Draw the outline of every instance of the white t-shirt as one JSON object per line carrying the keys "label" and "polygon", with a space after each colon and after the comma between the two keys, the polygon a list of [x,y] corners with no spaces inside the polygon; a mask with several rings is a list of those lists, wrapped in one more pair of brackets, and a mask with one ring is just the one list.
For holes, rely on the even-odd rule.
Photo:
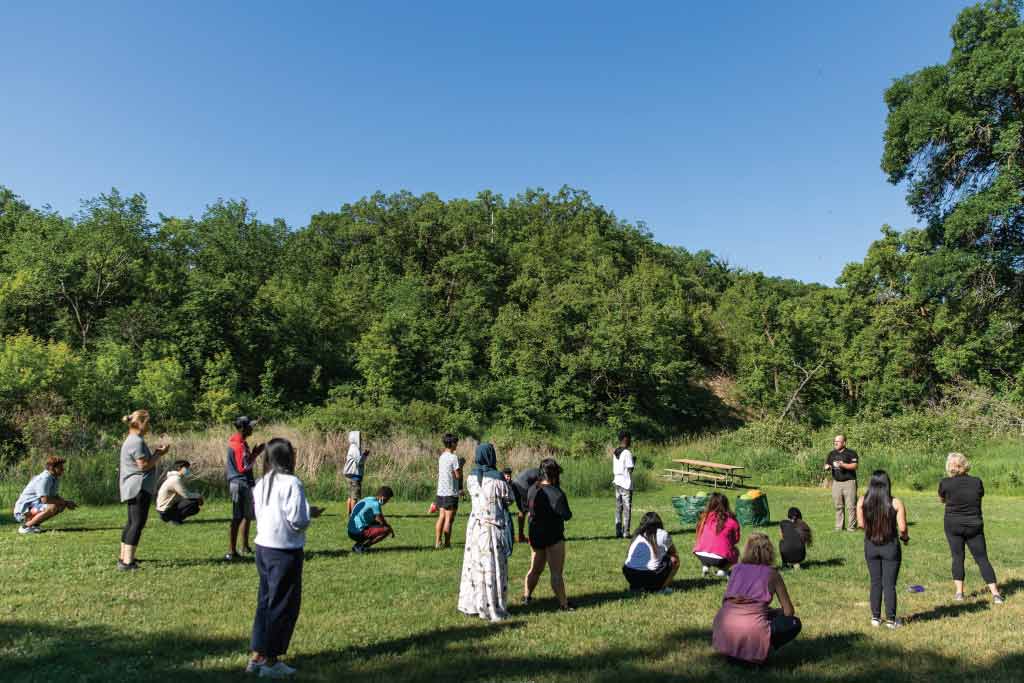
{"label": "white t-shirt", "polygon": [[656,532],[656,548],[652,548],[644,537],[638,536],[634,539],[629,548],[625,565],[632,569],[641,571],[645,570],[656,571],[661,560],[673,545],[673,541],[667,531],[659,528]]}
{"label": "white t-shirt", "polygon": [[455,471],[459,469],[458,457],[447,449],[439,458],[438,482],[437,489],[437,496],[446,497],[451,497],[458,496],[459,492],[456,484]]}
{"label": "white t-shirt", "polygon": [[630,471],[634,466],[634,459],[630,449],[624,449],[617,458],[613,454],[613,484],[620,487],[628,490],[632,490],[632,483]]}

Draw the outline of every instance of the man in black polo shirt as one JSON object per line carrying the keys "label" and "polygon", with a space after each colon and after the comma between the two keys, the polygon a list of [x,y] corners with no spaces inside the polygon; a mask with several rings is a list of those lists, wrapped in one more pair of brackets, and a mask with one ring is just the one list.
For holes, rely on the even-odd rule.
{"label": "man in black polo shirt", "polygon": [[850,532],[856,530],[856,515],[857,487],[856,472],[858,465],[858,456],[856,452],[847,448],[845,436],[840,434],[834,438],[834,448],[827,457],[824,469],[830,471],[833,480],[832,485],[832,498],[836,513],[835,529],[838,531],[844,529],[844,511],[845,513],[845,526]]}

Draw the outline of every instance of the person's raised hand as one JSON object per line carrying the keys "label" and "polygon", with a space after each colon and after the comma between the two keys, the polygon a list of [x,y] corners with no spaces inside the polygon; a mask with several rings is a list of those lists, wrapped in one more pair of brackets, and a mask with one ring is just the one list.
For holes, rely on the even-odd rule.
{"label": "person's raised hand", "polygon": [[171,446],[170,444],[162,444],[156,448],[154,454],[158,457],[162,456],[170,450]]}

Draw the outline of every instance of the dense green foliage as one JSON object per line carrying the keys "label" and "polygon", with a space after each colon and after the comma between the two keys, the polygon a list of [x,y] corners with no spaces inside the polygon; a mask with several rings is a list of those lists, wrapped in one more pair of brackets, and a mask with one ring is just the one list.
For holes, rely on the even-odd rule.
{"label": "dense green foliage", "polygon": [[318,427],[340,429],[362,421],[376,430],[456,428],[476,434],[495,424],[547,430],[567,421],[665,436],[756,418],[822,424],[860,415],[892,415],[940,402],[950,386],[971,383],[1017,401],[1024,400],[1024,146],[1024,34],[1018,2],[995,1],[964,10],[953,27],[950,60],[900,78],[886,91],[888,117],[882,165],[892,183],[906,183],[909,201],[925,226],[900,232],[887,226],[862,260],[848,265],[834,287],[806,284],[733,269],[712,255],[658,244],[642,225],[627,224],[579,190],[528,191],[509,199],[486,191],[471,199],[442,200],[434,194],[376,194],[314,216],[304,228],[259,220],[242,201],[217,201],[200,218],[152,217],[144,195],[112,192],[87,201],[74,217],[29,206],[10,190],[0,188],[0,433],[7,453],[76,439],[86,425],[109,425],[133,407],[148,406],[163,426],[221,423],[241,411],[272,417],[303,415]]}

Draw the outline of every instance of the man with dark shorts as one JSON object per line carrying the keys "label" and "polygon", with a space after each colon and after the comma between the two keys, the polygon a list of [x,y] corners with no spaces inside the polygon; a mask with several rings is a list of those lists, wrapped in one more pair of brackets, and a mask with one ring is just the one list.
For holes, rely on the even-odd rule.
{"label": "man with dark shorts", "polygon": [[459,502],[460,487],[459,483],[462,477],[460,461],[454,452],[457,445],[457,436],[447,432],[443,437],[443,442],[445,449],[439,457],[438,464],[438,474],[435,505],[438,511],[438,517],[435,527],[435,549],[450,548],[452,529]]}
{"label": "man with dark shorts", "polygon": [[844,527],[844,512],[846,529],[851,532],[856,530],[857,481],[856,472],[858,465],[858,453],[846,447],[846,440],[844,435],[840,434],[834,438],[834,448],[827,457],[824,465],[824,469],[831,472],[832,480],[832,498],[835,509],[835,529],[840,532]]}
{"label": "man with dark shorts", "polygon": [[224,559],[230,561],[241,559],[237,549],[237,539],[240,528],[244,552],[254,554],[249,544],[249,531],[251,522],[256,518],[252,491],[255,486],[253,465],[264,449],[264,444],[260,444],[251,452],[246,440],[252,433],[256,421],[244,416],[236,418],[234,425],[237,431],[229,438],[225,471],[232,502],[232,515],[229,537],[229,550]]}
{"label": "man with dark shorts", "polygon": [[352,548],[352,552],[359,554],[367,552],[370,547],[395,534],[393,529],[382,514],[382,507],[394,496],[391,487],[383,486],[377,491],[376,496],[364,498],[357,503],[349,517],[347,531],[350,538],[356,543]]}
{"label": "man with dark shorts", "polygon": [[525,531],[525,523],[527,512],[527,507],[528,493],[530,489],[540,478],[540,470],[537,468],[530,468],[521,472],[514,478],[510,482],[517,508],[518,532],[518,537],[517,542],[522,543],[527,543],[528,541]]}

